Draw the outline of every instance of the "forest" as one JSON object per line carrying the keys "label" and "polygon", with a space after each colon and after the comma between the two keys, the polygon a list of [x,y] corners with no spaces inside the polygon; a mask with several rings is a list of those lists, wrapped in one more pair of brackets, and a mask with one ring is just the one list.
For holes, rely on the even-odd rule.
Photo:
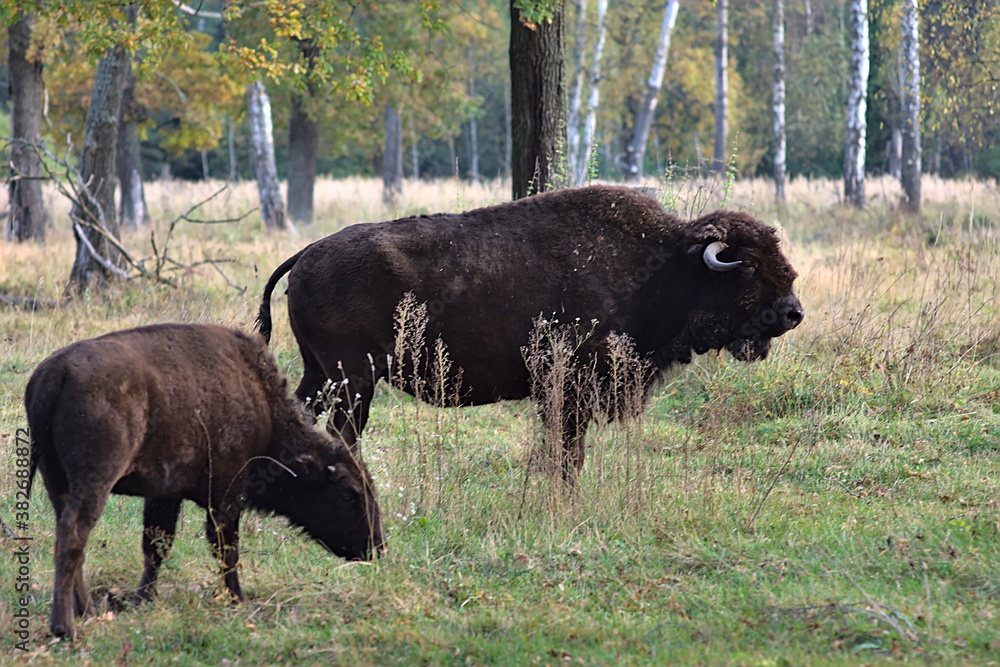
{"label": "forest", "polygon": [[[169,41],[162,26],[146,38],[167,42],[136,56],[133,116],[140,137],[142,178],[253,178],[244,87],[248,76],[260,76],[247,62],[262,66],[272,112],[278,178],[286,178],[292,102],[304,86],[313,88],[306,111],[318,121],[317,173],[330,176],[379,175],[385,149],[385,110],[391,106],[399,115],[405,177],[498,178],[509,174],[509,4],[502,0],[464,0],[453,2],[254,2],[227,23],[221,0],[204,0],[193,15],[177,10]],[[1000,177],[997,100],[1000,7],[988,2],[920,2],[921,121],[924,171],[945,177]],[[788,0],[784,1],[788,176],[838,177],[843,171],[848,58],[847,3],[842,0]],[[680,3],[645,158],[645,173],[663,175],[669,167],[706,169],[712,162],[714,135],[716,3],[694,0]],[[651,68],[666,1],[609,0],[607,9],[592,171],[597,179],[622,180],[624,155]],[[740,177],[772,174],[773,1],[729,0],[728,9],[729,162]],[[85,18],[66,12],[40,19],[31,47],[44,64],[46,97],[45,134],[57,153],[80,151],[97,54]],[[869,3],[870,57],[867,115],[867,171],[874,175],[894,172],[894,135],[901,128],[900,5],[896,0],[873,0]],[[565,2],[566,94],[574,74],[573,50],[582,47],[584,75],[592,69],[597,29],[597,2]],[[310,79],[297,73],[302,41],[293,30],[325,32],[322,61]],[[296,28],[286,16],[308,15],[316,6],[324,9]],[[587,97],[590,76],[584,76],[582,96]]]}
{"label": "forest", "polygon": [[[0,0],[6,35],[0,128],[6,135],[6,228],[0,246],[0,657],[3,664],[706,665],[992,664],[1000,651],[1000,152],[1000,0],[61,0]],[[451,299],[401,300],[391,319],[397,345],[385,359],[425,359],[429,383],[399,376],[370,386],[370,418],[358,441],[380,511],[385,550],[375,559],[347,560],[263,505],[246,507],[239,525],[239,562],[233,567],[211,511],[171,498],[177,534],[155,531],[141,498],[112,493],[77,558],[83,573],[57,590],[61,513],[44,470],[26,491],[38,429],[25,407],[30,377],[67,348],[111,332],[167,323],[225,325],[250,341],[267,292],[273,319],[266,355],[293,390],[309,372],[290,305],[302,295],[279,268],[324,237],[345,238],[375,222],[500,206],[509,211],[608,190],[620,191],[683,230],[733,216],[760,226],[790,267],[797,319],[764,347],[692,349],[650,387],[625,335],[586,434],[586,458],[572,479],[559,469],[560,437],[544,411],[597,386],[576,354],[590,334],[542,318],[520,353],[526,372],[552,384],[526,398],[458,408],[448,395],[449,341],[426,337],[427,314]],[[758,286],[771,274],[752,252],[705,239],[670,256],[699,270],[691,295],[737,280]],[[612,275],[611,292],[630,284],[681,302],[699,301],[657,272],[665,255]],[[488,353],[508,309],[488,306],[485,319],[459,333]],[[199,412],[159,432],[189,434],[208,450],[217,441]],[[219,355],[190,350],[200,397]],[[561,295],[559,289],[525,289],[521,265],[494,283],[530,295]],[[349,329],[378,294],[370,290],[338,321]],[[458,254],[442,241],[424,264],[438,271]],[[130,385],[129,366],[122,381],[98,387],[91,408]],[[76,633],[50,621],[59,591]],[[359,384],[332,379],[322,390],[331,402]],[[237,410],[221,409],[232,431],[257,424]],[[552,243],[607,243],[599,234],[564,234]],[[652,321],[678,316],[673,304],[639,310]],[[228,390],[216,404],[244,406],[241,391]],[[311,435],[332,447],[321,412]],[[89,435],[81,427],[62,441],[70,450]],[[229,583],[238,570],[244,600],[237,602]],[[147,565],[163,561],[151,593]],[[528,230],[542,215],[511,222]],[[726,308],[741,299],[706,298]]]}

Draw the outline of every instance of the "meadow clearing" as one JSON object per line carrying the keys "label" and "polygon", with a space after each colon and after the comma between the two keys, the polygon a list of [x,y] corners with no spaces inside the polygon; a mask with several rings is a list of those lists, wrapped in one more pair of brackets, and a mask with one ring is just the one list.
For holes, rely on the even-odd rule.
{"label": "meadow clearing", "polygon": [[[113,330],[165,321],[220,323],[250,329],[264,283],[275,266],[309,242],[349,224],[417,213],[468,209],[509,199],[509,183],[406,182],[397,207],[382,202],[380,180],[353,179],[318,182],[313,226],[267,234],[255,214],[235,224],[178,224],[168,246],[169,257],[186,266],[209,259],[234,261],[171,271],[175,288],[140,279],[36,312],[0,305],[0,517],[5,523],[0,564],[0,663],[16,659],[46,664],[587,664],[825,665],[897,661],[984,665],[1000,663],[1000,194],[997,184],[924,178],[924,213],[910,218],[897,210],[899,187],[890,178],[868,180],[869,207],[861,212],[840,206],[837,181],[799,179],[788,184],[788,207],[776,209],[769,181],[656,181],[659,198],[686,218],[723,205],[741,208],[782,229],[786,254],[801,275],[795,287],[807,313],[801,326],[777,340],[768,360],[748,365],[712,352],[673,372],[639,422],[591,428],[585,469],[574,494],[529,462],[543,432],[528,401],[454,410],[432,408],[381,384],[362,447],[379,488],[389,551],[375,563],[344,563],[275,519],[247,513],[242,521],[241,576],[247,603],[230,606],[203,536],[204,513],[189,502],[182,511],[178,538],[162,572],[156,603],[123,612],[114,601],[132,596],[141,572],[141,500],[113,496],[90,540],[84,574],[100,611],[71,642],[54,643],[46,630],[52,590],[53,509],[37,479],[27,532],[14,526],[17,429],[25,427],[22,393],[33,367],[59,347]],[[57,300],[68,277],[75,245],[67,223],[69,204],[47,190],[54,225],[45,246],[0,243],[0,294]],[[161,251],[170,223],[225,184],[169,181],[146,184],[151,224],[123,235],[134,257],[151,256],[151,230]],[[18,547],[14,534],[31,536],[29,635],[23,652],[16,647]],[[255,205],[254,185],[240,182],[217,195],[191,217],[219,220],[239,217]],[[278,288],[272,349],[294,387],[302,369]]]}

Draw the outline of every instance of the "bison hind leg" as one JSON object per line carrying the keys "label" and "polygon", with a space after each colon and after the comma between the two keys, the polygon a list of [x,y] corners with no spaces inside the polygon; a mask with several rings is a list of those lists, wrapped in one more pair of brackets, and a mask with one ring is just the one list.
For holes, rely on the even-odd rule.
{"label": "bison hind leg", "polygon": [[334,383],[334,403],[331,408],[326,430],[334,437],[345,443],[356,456],[360,457],[361,453],[357,442],[367,423],[374,394],[375,385],[379,380],[388,376],[388,362],[386,353],[378,351],[369,352],[361,349],[349,352],[341,350],[343,357],[350,362],[342,362],[331,357],[324,359],[324,368],[331,378],[335,378]]}
{"label": "bison hind leg", "polygon": [[53,503],[56,507],[57,519],[55,534],[55,568],[53,605],[50,617],[50,631],[58,637],[72,637],[74,633],[73,615],[86,616],[94,615],[95,611],[83,580],[84,552],[91,532],[104,509],[111,488],[86,490],[63,504],[63,498]]}
{"label": "bison hind leg", "polygon": [[144,568],[141,580],[133,601],[136,606],[155,597],[159,568],[171,548],[174,537],[181,504],[181,499],[146,498],[144,509],[144,527],[142,541]]}
{"label": "bison hind leg", "polygon": [[303,351],[304,374],[294,394],[306,408],[308,413],[312,415],[314,422],[320,413],[328,408],[323,393],[328,378],[319,365],[314,360],[311,364]]}

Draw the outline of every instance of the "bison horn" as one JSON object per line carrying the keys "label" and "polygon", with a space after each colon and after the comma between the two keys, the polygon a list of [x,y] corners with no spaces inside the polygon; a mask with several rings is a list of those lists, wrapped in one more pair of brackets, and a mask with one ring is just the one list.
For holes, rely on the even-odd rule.
{"label": "bison horn", "polygon": [[719,252],[727,248],[727,244],[720,241],[716,241],[709,244],[705,249],[703,255],[703,259],[707,267],[712,271],[725,272],[732,270],[743,263],[741,260],[730,262],[724,262],[719,260],[717,256]]}

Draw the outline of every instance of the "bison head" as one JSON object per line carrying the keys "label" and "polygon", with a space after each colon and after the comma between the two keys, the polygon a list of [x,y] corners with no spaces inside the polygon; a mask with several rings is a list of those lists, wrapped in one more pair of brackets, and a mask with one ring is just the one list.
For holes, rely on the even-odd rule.
{"label": "bison head", "polygon": [[803,319],[804,311],[792,288],[792,284],[797,275],[780,250],[777,235],[774,229],[741,212],[717,211],[691,223],[688,228],[688,251],[696,265],[695,272],[704,289],[695,290],[700,302],[692,312],[689,326],[695,351],[701,353],[711,349],[727,349],[737,359],[748,362],[766,358],[772,339],[796,327]]}
{"label": "bison head", "polygon": [[[280,466],[272,482],[261,487],[252,498],[257,507],[283,515],[335,555],[351,560],[367,559],[383,550],[384,538],[379,508],[374,492],[374,484],[365,466],[341,443],[331,443],[325,435],[311,430],[306,437],[310,445],[287,466]],[[254,483],[249,488],[254,493]]]}

